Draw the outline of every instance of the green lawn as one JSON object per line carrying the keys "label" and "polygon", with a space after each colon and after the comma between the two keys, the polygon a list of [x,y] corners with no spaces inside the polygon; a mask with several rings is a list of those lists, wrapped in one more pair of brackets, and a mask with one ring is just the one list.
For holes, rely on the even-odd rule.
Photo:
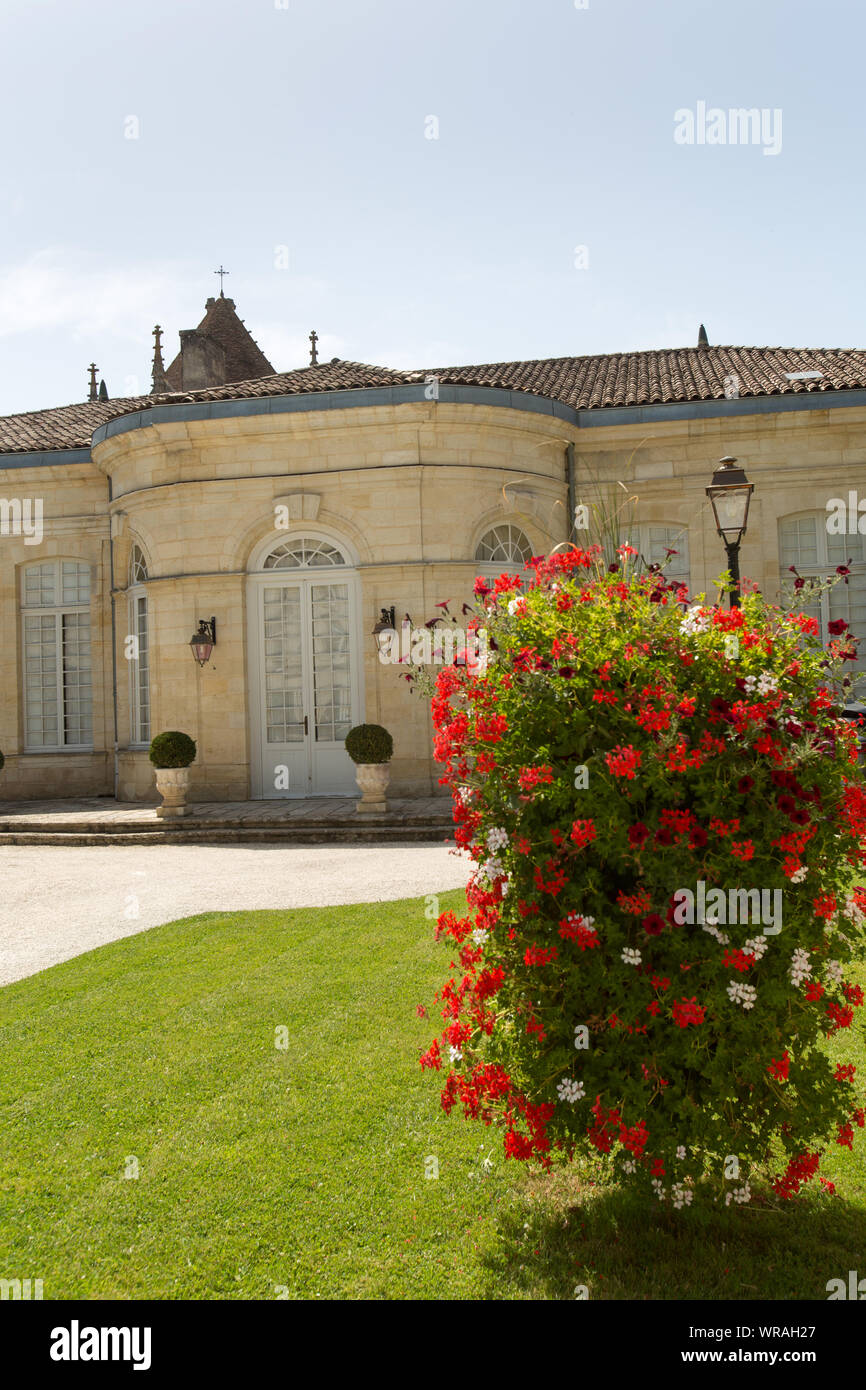
{"label": "green lawn", "polygon": [[[0,1150],[0,1278],[43,1278],[45,1298],[261,1298],[288,1297],[570,1299],[581,1283],[593,1298],[826,1298],[825,1282],[857,1268],[866,1277],[866,1186],[863,1152],[835,1149],[825,1170],[837,1183],[839,1196],[745,1208],[651,1212],[582,1172],[544,1178],[503,1160],[498,1134],[441,1113],[438,1080],[416,1062],[439,1022],[415,1016],[444,977],[448,956],[419,900],[331,909],[205,915],[129,937],[0,991],[2,1146]],[[139,1178],[123,1177],[128,1157],[138,1159]],[[275,1028],[288,1029],[288,1048],[275,1047]],[[424,1177],[428,1158],[438,1158],[439,1178]],[[442,894],[439,907],[457,906],[463,894]]]}

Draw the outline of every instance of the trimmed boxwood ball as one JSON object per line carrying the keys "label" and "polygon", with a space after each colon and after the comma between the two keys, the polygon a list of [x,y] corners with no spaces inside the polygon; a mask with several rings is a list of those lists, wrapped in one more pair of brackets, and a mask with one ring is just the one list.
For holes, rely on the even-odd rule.
{"label": "trimmed boxwood ball", "polygon": [[389,732],[381,726],[373,724],[363,724],[351,729],[345,740],[346,751],[356,764],[381,764],[390,761],[393,754],[393,739]]}
{"label": "trimmed boxwood ball", "polygon": [[149,759],[156,768],[163,769],[189,767],[193,762],[197,753],[196,743],[187,734],[177,731],[168,731],[156,735],[150,744]]}

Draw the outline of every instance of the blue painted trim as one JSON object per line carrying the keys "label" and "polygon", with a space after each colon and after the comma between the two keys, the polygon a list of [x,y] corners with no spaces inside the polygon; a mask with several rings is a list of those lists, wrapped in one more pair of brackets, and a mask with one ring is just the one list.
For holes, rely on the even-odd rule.
{"label": "blue painted trim", "polygon": [[602,407],[577,411],[579,428],[585,428],[650,423],[671,420],[686,420],[783,413],[805,410],[826,410],[866,406],[866,389],[852,389],[821,392],[801,392],[790,395],[739,398],[732,400],[699,401],[627,407]]}
{"label": "blue painted trim", "polygon": [[[786,395],[620,407],[601,407],[577,410],[556,400],[523,391],[471,385],[440,384],[438,399],[441,403],[479,405],[551,416],[583,429],[697,419],[706,419],[861,407],[866,406],[866,389],[802,392]],[[118,435],[164,423],[191,422],[213,419],[242,418],[265,414],[301,413],[313,410],[339,410],[426,402],[424,382],[223,401],[190,402],[155,406],[121,416],[97,428],[92,437],[93,446]],[[0,470],[91,462],[91,449],[78,449],[0,454]]]}
{"label": "blue painted trim", "polygon": [[75,464],[91,461],[91,448],[76,448],[76,449],[23,453],[0,454],[0,470],[33,467],[55,466],[65,464]]}
{"label": "blue painted trim", "polygon": [[[97,428],[93,436],[93,446],[118,435],[163,423],[190,422],[212,419],[247,417],[264,414],[301,413],[313,410],[336,410],[427,402],[424,383],[251,398],[231,401],[191,402],[157,406],[117,418]],[[531,393],[495,388],[442,384],[439,388],[439,403],[475,404],[540,413],[563,419],[573,424],[577,422],[577,411],[563,403]]]}

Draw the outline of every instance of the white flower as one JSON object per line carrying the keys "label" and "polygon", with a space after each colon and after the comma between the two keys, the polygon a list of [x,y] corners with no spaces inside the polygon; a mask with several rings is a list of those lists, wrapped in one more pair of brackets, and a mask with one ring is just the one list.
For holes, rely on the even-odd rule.
{"label": "white flower", "polygon": [[486,842],[488,849],[493,853],[508,846],[510,838],[508,832],[504,828],[498,827],[494,827],[487,833]]}
{"label": "white flower", "polygon": [[671,1191],[672,1203],[675,1208],[680,1209],[685,1205],[690,1205],[693,1197],[693,1191],[681,1183],[673,1183]]}
{"label": "white flower", "polygon": [[707,631],[710,626],[710,618],[708,614],[704,613],[699,605],[694,605],[687,610],[680,624],[680,631],[688,636]]}
{"label": "white flower", "polygon": [[790,882],[799,884],[805,880],[808,870],[806,866],[802,866],[798,869],[790,876]]}
{"label": "white flower", "polygon": [[481,928],[476,928],[471,935],[472,942],[477,946],[484,946],[489,936],[489,932]]}
{"label": "white flower", "polygon": [[676,1155],[677,1159],[684,1160],[686,1156],[686,1150],[685,1146],[677,1146]]}
{"label": "white flower", "polygon": [[509,615],[522,614],[525,609],[525,601],[523,595],[518,595],[511,599],[507,605],[507,610]]}
{"label": "white flower", "polygon": [[811,969],[808,952],[802,948],[796,948],[792,956],[791,965],[789,969],[789,975],[794,986],[798,987],[811,976]]}
{"label": "white flower", "polygon": [[571,1078],[565,1078],[557,1085],[557,1093],[560,1100],[574,1104],[579,1100],[584,1098],[585,1092],[583,1084]]}
{"label": "white flower", "polygon": [[480,873],[491,883],[504,875],[504,867],[501,861],[493,855],[480,865]]}
{"label": "white flower", "polygon": [[866,924],[866,915],[859,906],[853,894],[849,893],[846,898],[844,908],[841,915],[849,920],[860,929]]}
{"label": "white flower", "polygon": [[734,1189],[726,1193],[725,1201],[727,1206],[733,1201],[739,1204],[749,1203],[751,1196],[750,1185],[747,1180],[742,1187]]}
{"label": "white flower", "polygon": [[660,1201],[665,1201],[665,1190],[664,1185],[660,1179],[657,1178],[652,1180],[652,1186],[656,1194]]}
{"label": "white flower", "polygon": [[457,1048],[451,1045],[449,1049],[450,1060],[452,1064],[462,1060],[462,1052]]}
{"label": "white flower", "polygon": [[734,1002],[741,1004],[744,1010],[748,1010],[752,1008],[757,997],[757,992],[754,987],[739,981],[731,981],[727,988],[728,997]]}
{"label": "white flower", "polygon": [[622,1163],[623,1171],[628,1174],[633,1174],[636,1170],[636,1164],[634,1160],[627,1159]]}
{"label": "white flower", "polygon": [[756,961],[761,959],[767,949],[768,943],[767,938],[762,935],[745,941],[743,948],[746,952],[755,955]]}
{"label": "white flower", "polygon": [[825,977],[827,981],[833,985],[838,985],[841,981],[844,973],[843,968],[840,962],[835,960],[831,960],[827,962],[825,970]]}
{"label": "white flower", "polygon": [[705,923],[702,929],[716,939],[721,945],[728,945],[730,940],[729,936],[723,932],[716,926],[710,923]]}
{"label": "white flower", "polygon": [[626,965],[638,966],[641,962],[641,951],[631,948],[626,948],[622,951],[621,958]]}

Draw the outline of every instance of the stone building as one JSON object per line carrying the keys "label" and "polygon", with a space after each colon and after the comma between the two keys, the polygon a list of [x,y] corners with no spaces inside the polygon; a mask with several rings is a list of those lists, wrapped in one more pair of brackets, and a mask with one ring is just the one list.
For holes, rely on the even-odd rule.
{"label": "stone building", "polygon": [[[702,330],[698,347],[407,372],[332,359],[306,367],[277,374],[238,317],[232,300],[218,296],[166,369],[157,330],[152,395],[110,401],[93,380],[88,402],[0,418],[0,746],[6,757],[0,795],[11,799],[116,794],[123,800],[154,799],[147,743],[161,729],[184,729],[199,744],[190,793],[198,801],[355,793],[354,778],[342,741],[351,724],[383,723],[395,737],[391,789],[405,796],[438,791],[427,709],[379,657],[372,632],[383,608],[423,624],[440,600],[469,598],[475,574],[511,569],[569,539],[574,505],[592,501],[598,487],[625,501],[621,528],[650,561],[674,548],[673,571],[710,595],[726,561],[704,492],[718,458],[737,456],[755,487],[741,570],[773,596],[788,565],[819,575],[850,559],[853,578],[822,600],[822,624],[841,615],[862,632],[866,615],[866,554],[857,524],[856,493],[866,475],[866,351],[710,347]],[[829,533],[827,502],[851,495],[855,510],[850,535]],[[191,657],[190,634],[215,618],[217,643],[203,666]]]}

